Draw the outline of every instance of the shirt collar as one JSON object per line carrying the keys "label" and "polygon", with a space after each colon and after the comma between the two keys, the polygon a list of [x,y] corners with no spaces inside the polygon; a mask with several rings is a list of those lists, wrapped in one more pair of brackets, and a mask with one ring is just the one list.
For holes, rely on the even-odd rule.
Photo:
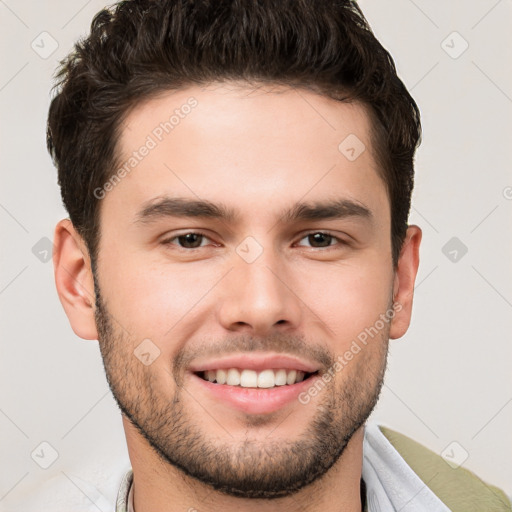
{"label": "shirt collar", "polygon": [[121,482],[117,496],[116,505],[115,512],[134,512],[133,499],[133,472],[130,468],[125,474]]}

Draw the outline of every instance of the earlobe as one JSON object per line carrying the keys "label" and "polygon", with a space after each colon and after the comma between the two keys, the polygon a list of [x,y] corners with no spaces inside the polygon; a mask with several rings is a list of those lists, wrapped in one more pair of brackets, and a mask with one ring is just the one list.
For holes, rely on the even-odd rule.
{"label": "earlobe", "polygon": [[69,219],[64,219],[57,224],[54,237],[54,252],[53,256],[55,283],[60,300],[74,332],[83,339],[97,339],[97,333],[95,321],[95,301],[94,284],[89,255],[85,244]]}
{"label": "earlobe", "polygon": [[400,254],[393,285],[393,306],[395,311],[395,315],[391,323],[389,336],[392,339],[400,338],[405,334],[409,326],[411,318],[415,281],[419,264],[419,249],[422,236],[422,230],[417,226],[413,225],[408,227],[405,239]]}

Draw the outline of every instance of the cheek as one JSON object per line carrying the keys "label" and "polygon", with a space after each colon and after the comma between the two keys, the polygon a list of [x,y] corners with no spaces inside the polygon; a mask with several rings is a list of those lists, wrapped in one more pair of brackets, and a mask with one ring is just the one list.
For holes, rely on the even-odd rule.
{"label": "cheek", "polygon": [[150,258],[135,255],[116,261],[113,251],[102,262],[100,270],[104,278],[100,283],[104,298],[108,301],[109,309],[115,318],[122,322],[124,328],[138,338],[162,339],[177,323],[182,331],[186,322],[180,322],[191,315],[195,307],[222,276],[221,269],[204,266],[191,266],[186,269],[170,264],[152,263]]}
{"label": "cheek", "polygon": [[374,326],[380,315],[387,311],[390,304],[392,289],[392,274],[390,268],[381,261],[374,261],[370,264],[363,266],[360,261],[356,263],[345,262],[319,267],[317,271],[309,268],[307,283],[302,283],[301,290],[298,294],[311,310],[315,312],[328,329],[327,335],[330,335],[336,344],[336,351],[343,351],[362,332],[366,329]]}

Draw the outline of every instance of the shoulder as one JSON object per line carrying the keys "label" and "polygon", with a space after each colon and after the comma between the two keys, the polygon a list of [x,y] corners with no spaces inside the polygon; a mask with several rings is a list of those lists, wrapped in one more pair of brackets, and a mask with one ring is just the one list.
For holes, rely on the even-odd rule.
{"label": "shoulder", "polygon": [[441,501],[454,512],[479,512],[483,510],[499,512],[504,511],[512,512],[512,506],[508,498],[503,491],[485,482],[472,472],[460,466],[456,467],[449,465],[443,457],[410,438],[387,427],[379,426],[378,428],[407,464]]}

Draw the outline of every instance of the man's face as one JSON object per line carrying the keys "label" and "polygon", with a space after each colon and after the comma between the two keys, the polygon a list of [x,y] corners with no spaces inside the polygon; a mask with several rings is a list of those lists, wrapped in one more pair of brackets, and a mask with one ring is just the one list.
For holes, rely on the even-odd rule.
{"label": "man's face", "polygon": [[[129,172],[101,199],[101,229],[96,278],[98,298],[96,317],[101,348],[109,383],[124,413],[162,458],[197,479],[227,493],[247,497],[274,497],[292,493],[323,475],[337,461],[352,434],[365,422],[377,400],[384,373],[390,322],[377,321],[392,308],[394,276],[391,257],[390,208],[385,185],[379,176],[371,148],[369,120],[362,106],[343,104],[300,89],[256,90],[217,85],[204,89],[196,87],[169,93],[138,106],[124,122],[119,143],[121,162]],[[373,327],[371,336],[355,350],[352,342]],[[305,370],[307,379],[297,382],[293,370]],[[178,108],[171,128],[165,124]],[[343,354],[352,350],[350,361]],[[224,210],[232,216],[218,216]]]}

